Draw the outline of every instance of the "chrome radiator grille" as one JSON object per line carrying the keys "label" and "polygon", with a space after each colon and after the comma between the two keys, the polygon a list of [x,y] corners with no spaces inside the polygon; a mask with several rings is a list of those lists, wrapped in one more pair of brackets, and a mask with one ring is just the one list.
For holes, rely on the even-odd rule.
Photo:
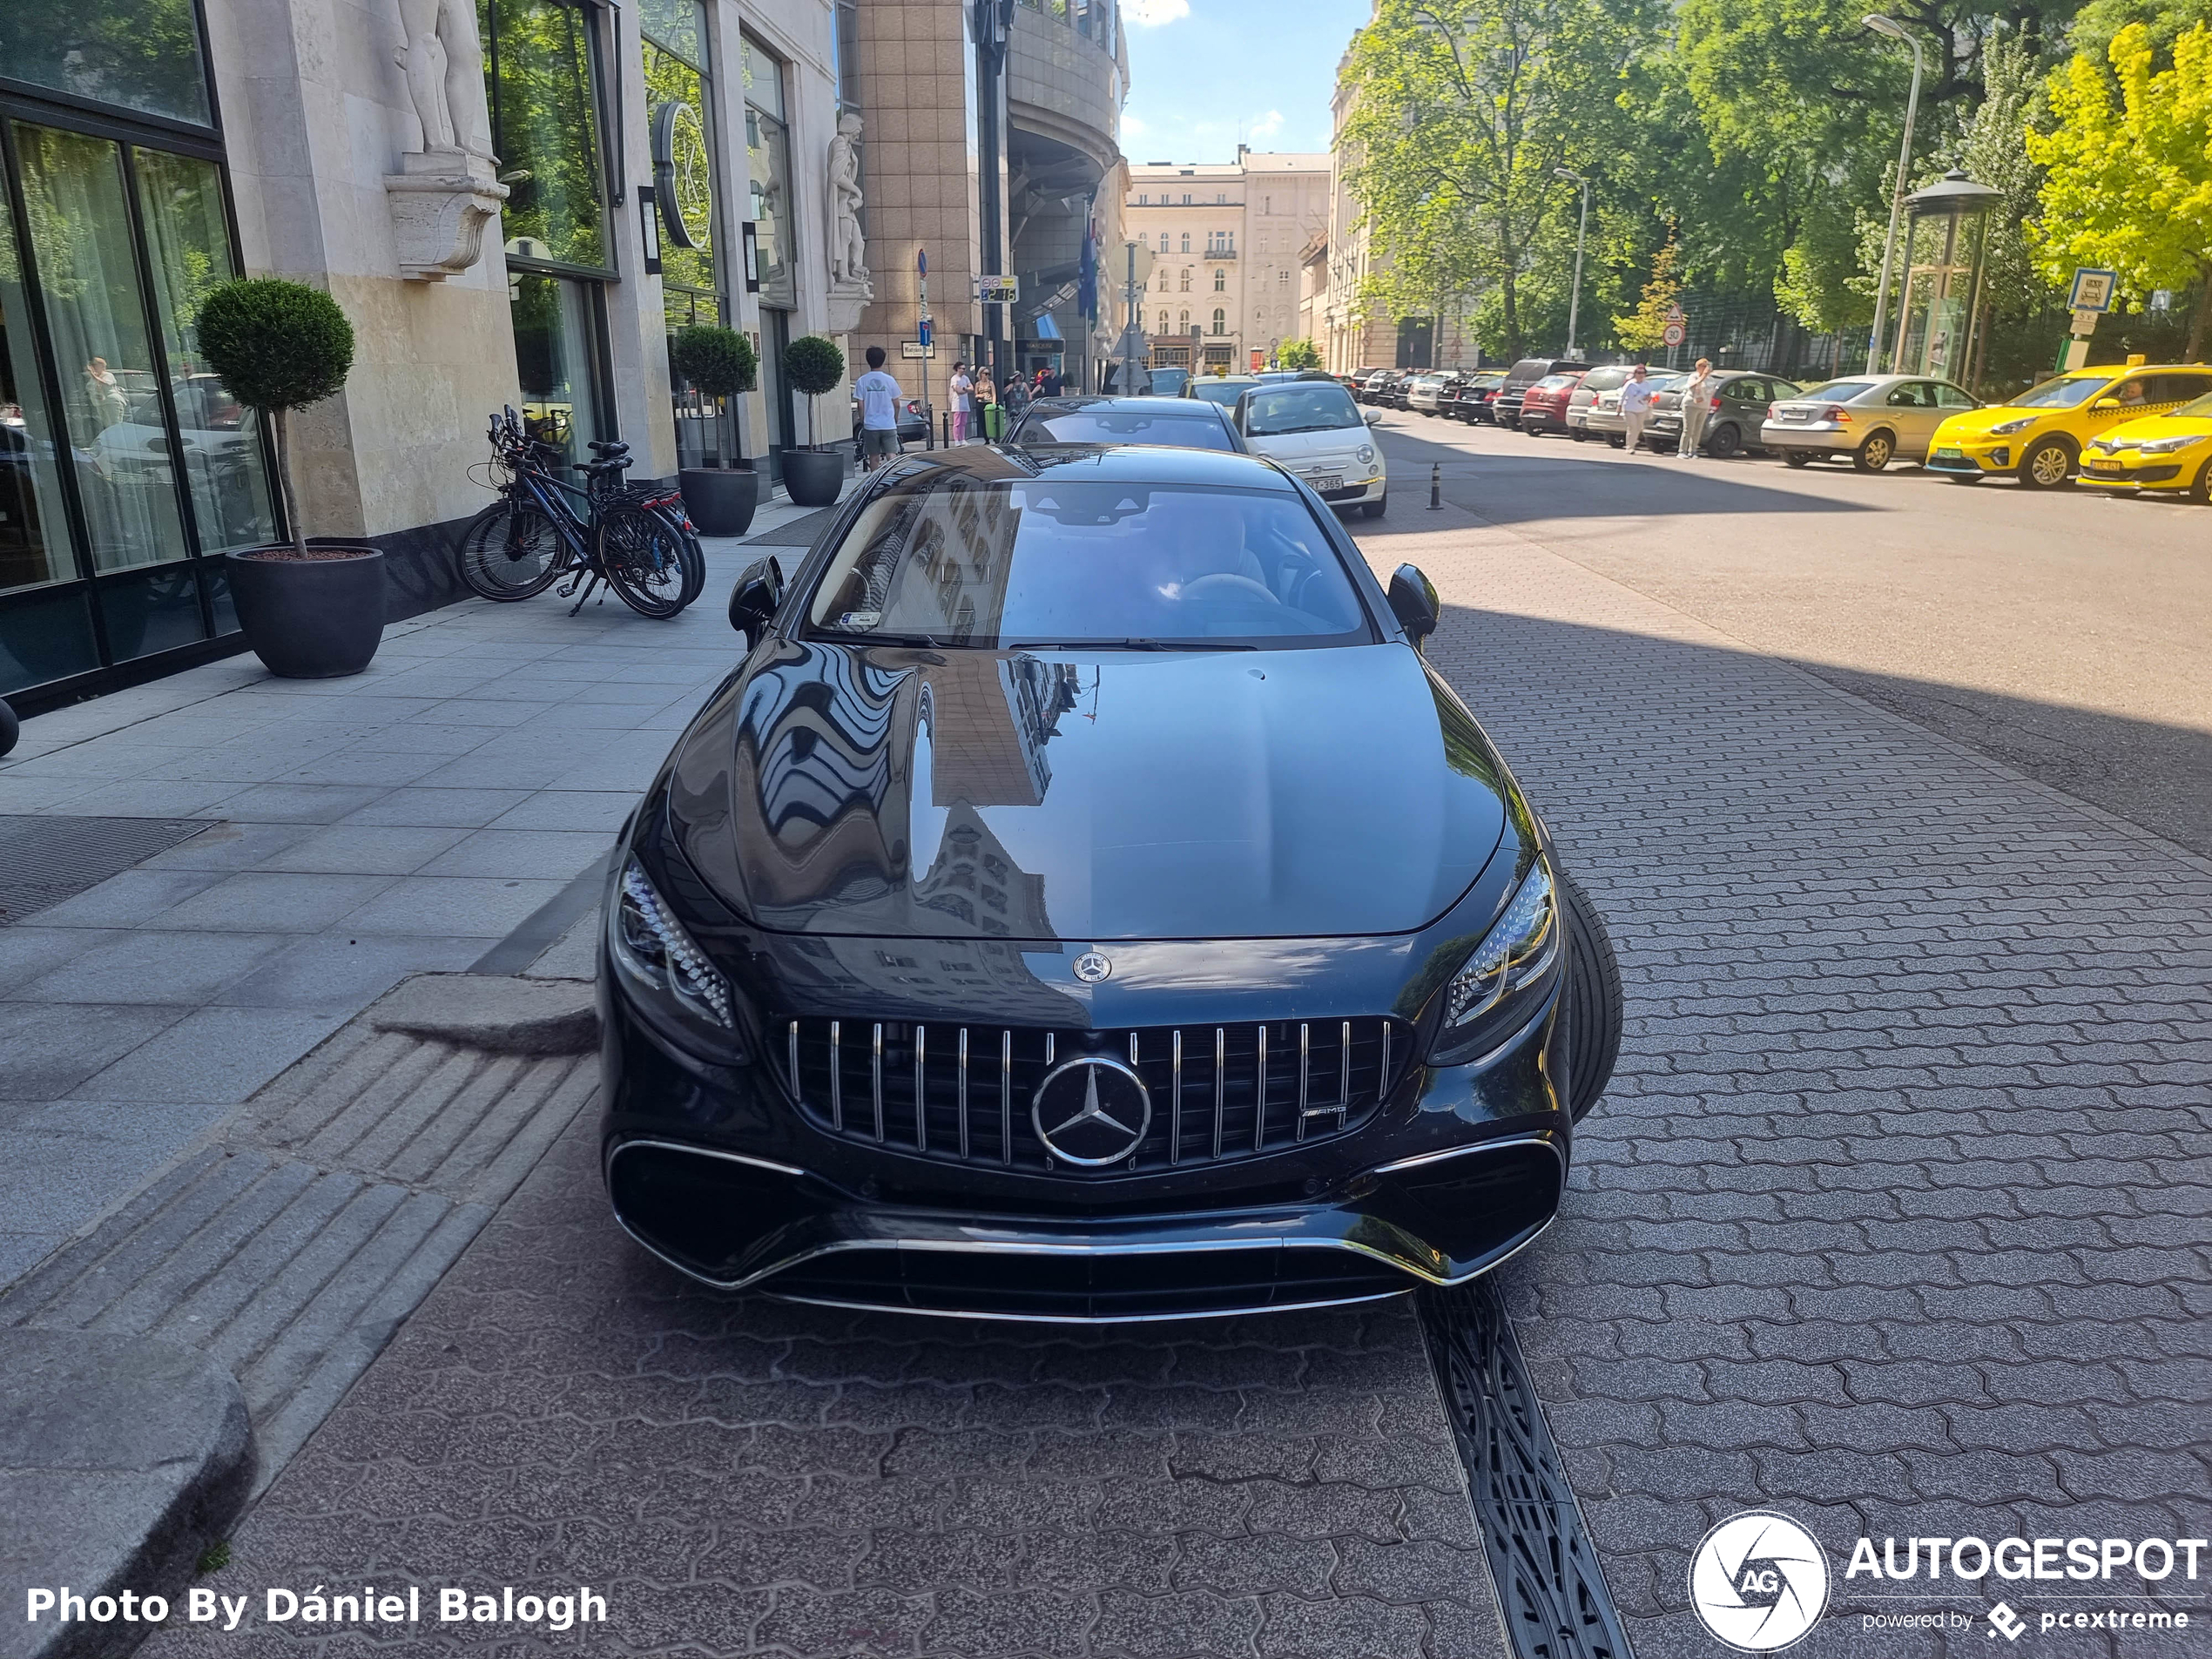
{"label": "chrome radiator grille", "polygon": [[803,1018],[786,1022],[785,1061],[793,1096],[815,1124],[845,1138],[958,1163],[1069,1172],[1039,1141],[1030,1116],[1033,1095],[1054,1065],[1088,1053],[1123,1059],[1142,1077],[1153,1103],[1150,1124],[1135,1153],[1106,1173],[1211,1164],[1255,1156],[1345,1133],[1371,1116],[1410,1059],[1410,1028],[1393,1019],[1372,1017],[1092,1032]]}

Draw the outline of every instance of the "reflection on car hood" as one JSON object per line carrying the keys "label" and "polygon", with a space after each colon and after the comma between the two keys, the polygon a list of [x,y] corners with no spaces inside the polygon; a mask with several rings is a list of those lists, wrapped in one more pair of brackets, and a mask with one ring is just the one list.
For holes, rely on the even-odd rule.
{"label": "reflection on car hood", "polygon": [[959,651],[785,643],[716,696],[679,744],[669,786],[670,825],[688,860],[725,900],[768,929],[807,934],[1088,940],[1361,935],[1413,931],[1447,911],[1483,867],[1505,828],[1504,772],[1480,728],[1406,645],[1192,654]]}

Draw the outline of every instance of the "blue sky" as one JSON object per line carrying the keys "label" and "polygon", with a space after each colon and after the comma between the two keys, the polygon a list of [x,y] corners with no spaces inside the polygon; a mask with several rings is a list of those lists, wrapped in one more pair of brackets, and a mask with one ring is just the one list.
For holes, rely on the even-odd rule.
{"label": "blue sky", "polygon": [[1122,150],[1130,161],[1228,162],[1240,138],[1256,150],[1321,152],[1328,148],[1330,95],[1335,68],[1353,31],[1370,16],[1370,0],[1123,0],[1131,62],[1131,92],[1123,117]]}

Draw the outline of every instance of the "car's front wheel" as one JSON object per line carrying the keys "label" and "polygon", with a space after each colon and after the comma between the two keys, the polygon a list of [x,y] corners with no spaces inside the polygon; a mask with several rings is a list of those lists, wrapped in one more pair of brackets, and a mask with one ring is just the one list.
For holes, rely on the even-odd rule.
{"label": "car's front wheel", "polygon": [[2190,499],[2200,505],[2212,504],[2212,460],[2209,460],[2199,470],[2189,493]]}
{"label": "car's front wheel", "polygon": [[2031,447],[2022,456],[2018,473],[2020,482],[2030,489],[2047,489],[2060,488],[2072,482],[2073,454],[2066,444],[2056,439],[2047,439]]}
{"label": "car's front wheel", "polygon": [[1360,509],[1363,516],[1368,518],[1381,518],[1386,511],[1386,491],[1384,496],[1360,504]]}
{"label": "car's front wheel", "polygon": [[1587,893],[1571,875],[1554,866],[1568,920],[1568,974],[1562,992],[1568,1074],[1567,1091],[1571,1119],[1579,1122],[1595,1105],[1610,1080],[1618,1055],[1624,1015],[1621,974],[1609,933]]}

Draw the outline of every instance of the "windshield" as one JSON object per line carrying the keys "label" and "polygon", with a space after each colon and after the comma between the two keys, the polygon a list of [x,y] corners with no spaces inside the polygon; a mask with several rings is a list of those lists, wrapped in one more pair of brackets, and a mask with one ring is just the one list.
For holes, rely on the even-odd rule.
{"label": "windshield", "polygon": [[1011,440],[1016,446],[1045,442],[1079,443],[1127,443],[1233,451],[1236,446],[1229,431],[1218,419],[1201,413],[1153,413],[1101,409],[1029,414],[1017,427]]}
{"label": "windshield", "polygon": [[1177,395],[1181,394],[1189,379],[1189,371],[1184,368],[1156,368],[1150,371],[1150,387],[1152,393],[1158,395]]}
{"label": "windshield", "polygon": [[1189,394],[1224,406],[1232,406],[1240,395],[1256,383],[1248,378],[1231,379],[1203,377],[1189,387]]}
{"label": "windshield", "polygon": [[2009,407],[2025,408],[2062,408],[2077,407],[2104,388],[2107,383],[2101,376],[2053,379],[2009,400]]}
{"label": "windshield", "polygon": [[1059,480],[984,482],[963,476],[942,477],[870,502],[831,557],[807,607],[808,637],[985,649],[1062,646],[1202,647],[1215,644],[1281,647],[1368,644],[1374,638],[1349,576],[1302,499],[1287,492]]}
{"label": "windshield", "polygon": [[1266,387],[1253,392],[1244,413],[1244,430],[1250,436],[1264,436],[1364,427],[1363,417],[1349,395],[1338,385],[1322,382],[1305,382],[1280,387]]}
{"label": "windshield", "polygon": [[2189,417],[2212,418],[2212,395],[2207,395],[2168,413],[2168,418]]}
{"label": "windshield", "polygon": [[1833,401],[1846,401],[1862,395],[1871,389],[1873,382],[1865,381],[1838,381],[1817,386],[1795,395],[1802,399]]}
{"label": "windshield", "polygon": [[1554,374],[1547,376],[1530,389],[1535,390],[1555,391],[1573,385],[1575,377],[1568,374]]}

